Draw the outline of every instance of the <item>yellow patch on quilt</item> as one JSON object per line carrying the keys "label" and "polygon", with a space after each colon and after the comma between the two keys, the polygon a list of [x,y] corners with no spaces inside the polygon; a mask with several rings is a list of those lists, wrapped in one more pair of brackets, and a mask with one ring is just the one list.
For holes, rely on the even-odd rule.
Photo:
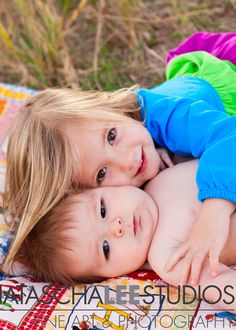
{"label": "yellow patch on quilt", "polygon": [[0,87],[0,94],[1,94],[6,97],[17,100],[21,101],[24,100],[29,97],[29,94],[21,92],[19,92],[15,91]]}

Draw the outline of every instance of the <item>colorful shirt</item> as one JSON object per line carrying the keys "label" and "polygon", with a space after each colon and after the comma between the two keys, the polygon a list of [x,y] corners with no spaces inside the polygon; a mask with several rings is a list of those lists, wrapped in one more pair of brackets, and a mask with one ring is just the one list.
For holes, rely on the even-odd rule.
{"label": "colorful shirt", "polygon": [[172,59],[167,66],[166,73],[167,79],[172,79],[176,77],[189,76],[198,77],[203,79],[209,82],[213,86],[220,96],[225,108],[226,112],[232,115],[236,115],[236,66],[228,61],[221,60],[210,54],[206,52],[202,51],[197,51],[199,52],[194,52],[180,55]]}
{"label": "colorful shirt", "polygon": [[155,142],[164,147],[177,154],[185,156],[193,156],[200,159],[196,178],[199,191],[198,198],[202,201],[207,198],[221,198],[230,200],[236,203],[236,177],[235,173],[236,163],[236,116],[231,116],[226,113],[222,102],[218,94],[210,84],[200,78],[186,77],[182,77],[167,81],[160,85],[151,89],[138,89],[136,93],[141,112],[142,118],[145,119],[145,125]]}

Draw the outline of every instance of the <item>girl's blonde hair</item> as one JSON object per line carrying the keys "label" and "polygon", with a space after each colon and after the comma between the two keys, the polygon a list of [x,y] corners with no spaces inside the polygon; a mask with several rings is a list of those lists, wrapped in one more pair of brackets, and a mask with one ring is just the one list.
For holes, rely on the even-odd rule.
{"label": "girl's blonde hair", "polygon": [[[79,154],[75,152],[71,143],[64,132],[64,128],[69,128],[73,122],[83,120],[101,120],[123,122],[140,120],[140,112],[138,107],[134,88],[124,89],[113,92],[89,92],[67,89],[49,89],[32,96],[25,105],[18,115],[9,133],[9,139],[7,155],[7,168],[4,199],[4,213],[8,212],[11,217],[10,225],[17,230],[15,238],[10,250],[8,258],[10,266],[25,239],[37,222],[49,212],[73,186],[73,182],[79,163]],[[76,189],[83,189],[77,184]]]}

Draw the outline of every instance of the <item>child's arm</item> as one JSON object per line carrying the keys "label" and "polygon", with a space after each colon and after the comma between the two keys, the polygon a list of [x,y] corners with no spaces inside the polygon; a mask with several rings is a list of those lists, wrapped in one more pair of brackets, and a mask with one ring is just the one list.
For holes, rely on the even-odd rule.
{"label": "child's arm", "polygon": [[192,157],[181,156],[174,154],[173,154],[166,149],[164,148],[158,148],[156,149],[161,159],[160,170],[163,170],[167,168],[172,167],[177,164],[188,161],[195,159]]}
{"label": "child's arm", "polygon": [[[206,52],[200,51],[184,54],[180,55],[171,60],[167,66],[166,71],[166,76],[168,80],[179,77],[189,76],[203,79],[204,80],[211,84],[218,93],[224,105],[226,112],[234,116],[236,110],[234,101],[235,97],[235,86],[236,70],[236,66],[230,62],[221,60]],[[236,42],[236,36],[235,39]],[[236,52],[236,46],[235,49]]]}
{"label": "child's arm", "polygon": [[166,61],[169,62],[172,58],[181,54],[196,51],[205,51],[221,59],[230,61],[236,65],[236,55],[235,51],[236,45],[236,33],[215,33],[201,32],[197,32],[185,40],[181,43],[174,49],[170,50],[167,55]]}
{"label": "child's arm", "polygon": [[[204,232],[208,237],[212,237],[213,232],[221,232],[220,215],[218,211],[214,213],[210,212],[209,208],[211,203],[217,204],[222,203],[222,213],[224,207],[225,221],[225,226],[228,227],[227,220],[234,209],[234,202],[236,202],[236,178],[235,174],[236,158],[235,146],[236,144],[236,116],[230,116],[221,109],[214,108],[209,104],[203,101],[192,102],[186,98],[176,98],[165,96],[155,95],[155,90],[146,92],[142,92],[146,108],[146,126],[151,133],[155,141],[163,145],[175,153],[180,153],[184,155],[192,155],[200,159],[197,175],[197,183],[199,190],[198,197],[200,201],[211,199],[217,199],[217,201],[209,201],[209,203],[204,203],[199,223],[207,223],[212,213],[211,227]],[[226,236],[226,233],[217,248],[216,253],[219,253]],[[198,240],[195,245],[203,245]],[[206,254],[210,250],[208,246]]]}
{"label": "child's arm", "polygon": [[[212,277],[210,267],[208,261],[205,260],[199,281],[199,285],[194,285],[190,282],[185,283],[195,289],[197,294],[199,293],[198,289],[200,288],[200,292],[203,293],[203,290],[206,289],[202,298],[208,301],[216,302],[219,298],[220,294],[222,294],[219,301],[212,306],[235,312],[236,312],[236,304],[235,300],[236,294],[236,271],[229,268],[221,263],[219,265],[219,275]],[[165,272],[165,264],[175,250],[175,246],[172,240],[162,240],[156,247],[152,245],[149,254],[148,261],[155,272],[166,282],[174,286],[179,286],[183,272],[186,272],[186,265],[182,259],[170,272]],[[190,290],[189,294],[193,294],[193,290]]]}
{"label": "child's arm", "polygon": [[174,165],[174,164],[171,158],[170,154],[167,150],[167,149],[162,148],[158,148],[156,149],[159,155],[161,160],[160,169],[160,170],[164,170],[166,168],[175,166]]}
{"label": "child's arm", "polygon": [[235,204],[225,199],[206,199],[201,206],[200,213],[197,220],[193,226],[187,241],[179,246],[172,255],[166,266],[166,272],[172,270],[175,265],[181,261],[185,266],[180,279],[180,283],[184,284],[190,281],[193,285],[198,283],[204,260],[209,256],[210,267],[212,272],[212,276],[219,274],[219,256],[228,238],[229,230],[230,217],[235,208]]}

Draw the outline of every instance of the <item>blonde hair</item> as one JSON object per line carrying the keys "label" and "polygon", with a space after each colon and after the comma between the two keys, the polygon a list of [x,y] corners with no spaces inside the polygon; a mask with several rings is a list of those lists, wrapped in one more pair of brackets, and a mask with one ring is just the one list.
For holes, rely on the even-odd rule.
{"label": "blonde hair", "polygon": [[[68,251],[70,252],[75,242],[67,233],[67,229],[73,228],[73,222],[78,222],[77,212],[75,217],[74,209],[78,207],[79,202],[78,197],[74,192],[61,201],[60,201],[57,206],[38,222],[31,231],[24,242],[21,249],[22,254],[31,270],[31,274],[39,281],[63,283],[64,284],[74,284],[74,282],[88,283],[104,280],[98,277],[82,276],[75,278],[67,272],[68,258]],[[79,260],[80,253],[77,245],[76,255]]]}
{"label": "blonde hair", "polygon": [[[7,167],[4,200],[4,214],[8,210],[12,218],[11,225],[17,230],[16,235],[8,256],[9,265],[11,265],[14,258],[27,236],[40,219],[46,215],[61,199],[68,190],[72,189],[74,184],[73,179],[79,164],[79,154],[75,152],[72,145],[63,130],[77,120],[107,120],[120,122],[135,121],[140,121],[140,112],[138,107],[134,88],[124,89],[113,92],[94,92],[66,89],[49,89],[32,96],[25,105],[18,115],[9,133],[9,139],[7,155]],[[76,189],[82,189],[77,182]]]}

